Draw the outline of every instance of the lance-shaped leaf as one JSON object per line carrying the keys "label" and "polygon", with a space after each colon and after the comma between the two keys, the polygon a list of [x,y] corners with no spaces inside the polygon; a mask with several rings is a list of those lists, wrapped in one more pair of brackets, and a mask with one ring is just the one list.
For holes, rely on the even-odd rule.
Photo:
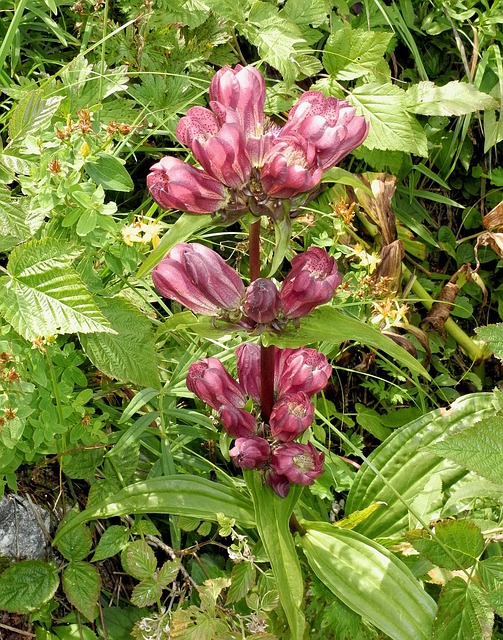
{"label": "lance-shaped leaf", "polygon": [[405,97],[407,108],[411,113],[434,116],[459,116],[481,110],[498,108],[499,104],[493,97],[476,89],[474,85],[455,80],[441,86],[436,86],[432,81],[423,81],[409,87]]}
{"label": "lance-shaped leaf", "polygon": [[300,540],[308,561],[315,574],[331,591],[351,609],[373,624],[394,640],[430,640],[432,625],[436,609],[435,602],[424,590],[406,566],[389,551],[375,542],[353,531],[336,528],[327,523],[303,523],[308,532]]}

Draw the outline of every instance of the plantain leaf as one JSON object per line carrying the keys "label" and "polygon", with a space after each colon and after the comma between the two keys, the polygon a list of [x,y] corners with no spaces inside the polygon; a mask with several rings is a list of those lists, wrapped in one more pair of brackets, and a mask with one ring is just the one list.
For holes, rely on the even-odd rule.
{"label": "plantain leaf", "polygon": [[327,523],[301,522],[308,531],[300,540],[309,564],[317,576],[344,604],[370,622],[394,640],[430,640],[432,625],[436,609],[435,602],[423,589],[406,566],[384,547],[353,531],[335,528]]}

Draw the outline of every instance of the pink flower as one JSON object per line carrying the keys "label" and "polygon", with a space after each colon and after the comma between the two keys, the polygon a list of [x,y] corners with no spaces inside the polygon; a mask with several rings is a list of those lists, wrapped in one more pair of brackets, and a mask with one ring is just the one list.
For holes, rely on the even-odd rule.
{"label": "pink flower", "polygon": [[306,91],[290,111],[286,125],[282,129],[280,137],[296,134],[315,146],[318,165],[325,171],[335,165],[364,141],[368,133],[368,123],[364,117],[355,115],[355,110],[347,101],[325,96],[317,91]]}
{"label": "pink flower", "polygon": [[179,302],[195,312],[211,316],[217,316],[223,311],[231,311],[239,309],[245,288],[239,274],[233,269],[214,251],[197,243],[178,243],[153,270],[152,277],[155,286],[163,296]]}
{"label": "pink flower", "polygon": [[229,451],[229,455],[234,459],[234,463],[239,467],[247,469],[256,469],[261,467],[266,463],[270,456],[270,447],[268,442],[264,439],[257,436],[249,438],[238,438],[235,442],[235,446]]}
{"label": "pink flower", "polygon": [[246,400],[244,391],[237,381],[232,378],[220,361],[216,358],[210,357],[201,360],[190,365],[188,371],[186,382],[187,388],[204,402],[214,409],[218,411],[224,406],[233,406],[241,409],[245,404]]}
{"label": "pink flower", "polygon": [[245,410],[232,405],[221,406],[218,412],[220,420],[224,428],[229,435],[234,438],[251,437],[257,432],[257,425],[256,420],[250,413]]}
{"label": "pink flower", "polygon": [[288,442],[277,447],[273,452],[271,459],[271,466],[274,473],[285,477],[293,484],[312,485],[315,479],[323,473],[324,454],[317,451],[311,443],[303,444]]}
{"label": "pink flower", "polygon": [[186,114],[179,122],[176,133],[178,139],[192,150],[195,157],[204,169],[210,176],[229,187],[240,188],[248,182],[251,170],[251,164],[245,149],[245,135],[240,125],[236,123],[224,123],[221,127],[216,117],[211,111],[200,106],[196,106],[189,109]]}
{"label": "pink flower", "polygon": [[295,394],[302,392],[311,397],[326,387],[331,374],[332,368],[323,354],[312,348],[301,347],[294,349],[278,349],[276,353],[275,378],[277,391],[279,398],[285,394]]}
{"label": "pink flower", "polygon": [[240,384],[244,388],[246,392],[256,403],[260,403],[261,369],[261,350],[259,344],[249,343],[243,343],[236,349],[237,361],[237,367]]}
{"label": "pink flower", "polygon": [[258,278],[249,285],[246,290],[243,306],[243,310],[247,316],[256,322],[261,323],[269,323],[275,319],[280,307],[280,295],[278,289],[272,280],[264,278]]}
{"label": "pink flower", "polygon": [[203,171],[173,157],[166,156],[151,167],[147,180],[147,184],[154,200],[164,209],[178,209],[189,213],[200,214],[213,213],[225,207],[228,198],[226,190],[223,184],[208,175]]}
{"label": "pink flower", "polygon": [[280,475],[270,470],[265,474],[265,479],[267,483],[275,492],[278,496],[282,498],[286,498],[289,492],[290,488],[290,482],[286,476]]}
{"label": "pink flower", "polygon": [[284,442],[288,442],[294,439],[303,433],[312,423],[314,419],[314,405],[311,403],[307,394],[302,392],[281,395],[278,401],[274,404],[269,421],[270,426],[273,436]]}
{"label": "pink flower", "polygon": [[282,284],[281,293],[282,308],[285,316],[291,319],[305,316],[317,306],[328,302],[333,296],[336,289],[342,281],[342,276],[338,271],[336,261],[323,249],[316,247],[311,247],[305,252],[297,255],[291,262],[291,269]]}

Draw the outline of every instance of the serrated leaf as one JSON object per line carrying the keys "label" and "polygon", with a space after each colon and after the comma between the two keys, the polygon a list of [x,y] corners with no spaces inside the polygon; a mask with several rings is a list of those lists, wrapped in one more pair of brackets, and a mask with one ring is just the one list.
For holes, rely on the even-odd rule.
{"label": "serrated leaf", "polygon": [[129,528],[119,525],[112,525],[105,530],[95,550],[92,561],[95,562],[111,557],[122,551],[129,541]]}
{"label": "serrated leaf", "polygon": [[11,196],[11,192],[4,187],[0,187],[0,251],[5,252],[26,239],[30,237],[30,230],[26,222],[26,215],[18,201]]}
{"label": "serrated leaf", "polygon": [[477,328],[476,332],[481,339],[487,342],[496,356],[503,359],[503,322],[498,324],[492,324]]}
{"label": "serrated leaf", "polygon": [[178,560],[167,560],[161,567],[158,572],[157,576],[157,580],[159,584],[163,587],[165,587],[173,582],[176,578],[180,570],[181,562]]}
{"label": "serrated leaf", "polygon": [[408,113],[406,106],[405,92],[395,85],[389,84],[367,83],[354,89],[347,99],[357,108],[358,114],[366,117],[369,122],[369,133],[364,143],[365,147],[369,149],[391,150],[407,152],[426,157],[428,154],[426,137],[422,128],[412,114]]}
{"label": "serrated leaf", "polygon": [[94,566],[86,562],[70,562],[63,572],[62,581],[64,591],[67,598],[72,605],[89,620],[93,620],[96,606],[100,594],[101,586],[101,579],[97,570]]}
{"label": "serrated leaf", "polygon": [[[92,544],[92,536],[88,526],[81,524],[70,530],[63,536],[58,541],[57,547],[61,554],[69,561],[80,561],[87,557],[90,551]],[[71,512],[65,519],[65,522],[75,517],[75,513]]]}
{"label": "serrated leaf", "polygon": [[430,537],[426,534],[412,541],[413,546],[433,564],[451,570],[457,570],[461,568],[468,568],[474,565],[476,560],[484,550],[484,539],[480,530],[473,522],[466,520],[452,520],[437,524],[435,528],[435,535]]}
{"label": "serrated leaf", "polygon": [[382,60],[393,34],[384,32],[369,31],[361,29],[352,29],[348,24],[333,32],[329,37],[325,46],[322,60],[325,68],[329,74],[339,80],[351,80],[370,73]]}
{"label": "serrated leaf", "polygon": [[280,15],[285,17],[290,21],[298,25],[311,25],[315,27],[323,25],[326,21],[327,17],[327,3],[323,0],[287,0],[281,10]]}
{"label": "serrated leaf", "polygon": [[0,576],[0,610],[18,613],[29,613],[40,608],[54,596],[59,584],[59,578],[56,565],[39,560],[29,560],[16,563],[5,570]]}
{"label": "serrated leaf", "polygon": [[103,186],[104,189],[121,192],[128,192],[134,189],[134,184],[129,174],[119,159],[106,153],[98,153],[91,161],[90,157],[84,164],[84,169],[92,180],[97,184]]}
{"label": "serrated leaf", "polygon": [[494,619],[494,615],[490,607],[485,603],[479,588],[472,582],[468,583],[459,577],[455,577],[447,583],[440,596],[437,615],[434,623],[432,640],[490,640],[492,636],[492,630]]}
{"label": "serrated leaf", "polygon": [[471,113],[475,111],[498,108],[499,104],[492,96],[477,90],[475,86],[467,83],[455,80],[441,86],[436,86],[432,81],[423,81],[411,86],[407,89],[405,97],[407,109],[413,113],[434,116],[459,116]]}
{"label": "serrated leaf", "polygon": [[23,96],[16,106],[11,112],[9,126],[9,135],[12,140],[23,137],[32,132],[41,132],[49,125],[61,102],[65,96],[53,96],[45,99],[43,89],[36,89]]}
{"label": "serrated leaf", "polygon": [[109,376],[124,382],[133,383],[140,386],[158,388],[160,384],[157,365],[157,354],[150,320],[123,297],[119,296],[112,298],[102,298],[97,302],[101,311],[108,321],[115,334],[104,333],[79,336],[85,353],[97,368]]}
{"label": "serrated leaf", "polygon": [[256,575],[256,570],[254,565],[249,562],[241,562],[233,567],[231,574],[231,585],[228,591],[226,601],[226,605],[239,601],[247,595],[252,587],[255,585]]}
{"label": "serrated leaf", "polygon": [[71,263],[75,255],[68,246],[51,239],[27,242],[13,250],[7,268],[10,275],[0,278],[0,312],[16,331],[28,340],[60,333],[74,333],[112,332],[108,321],[102,314]]}
{"label": "serrated leaf", "polygon": [[135,586],[131,595],[131,602],[138,607],[145,607],[154,604],[160,600],[162,593],[162,588],[155,578],[151,577],[141,581],[140,583]]}
{"label": "serrated leaf", "polygon": [[486,558],[478,563],[477,567],[477,571],[484,585],[487,589],[492,591],[503,587],[503,557],[499,556],[492,557]]}
{"label": "serrated leaf", "polygon": [[137,579],[142,580],[150,578],[155,574],[157,567],[157,561],[151,547],[145,541],[137,540],[128,545],[123,552],[121,559],[124,570]]}
{"label": "serrated leaf", "polygon": [[460,433],[447,438],[428,447],[432,452],[455,462],[465,468],[471,470],[495,483],[501,484],[503,476],[503,416],[496,416],[485,419],[475,426]]}
{"label": "serrated leaf", "polygon": [[335,528],[327,523],[303,522],[308,531],[300,540],[308,561],[315,574],[334,594],[352,610],[370,622],[394,640],[429,640],[436,609],[435,602],[422,588],[407,567],[390,552],[375,542],[353,531]]}

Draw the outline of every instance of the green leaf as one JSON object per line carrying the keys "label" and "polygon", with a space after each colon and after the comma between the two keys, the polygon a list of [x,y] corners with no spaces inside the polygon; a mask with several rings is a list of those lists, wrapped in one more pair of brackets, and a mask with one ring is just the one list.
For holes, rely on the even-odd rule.
{"label": "green leaf", "polygon": [[247,595],[252,587],[255,585],[256,577],[256,569],[252,562],[241,562],[233,567],[231,574],[231,585],[227,594],[226,605],[239,601]]}
{"label": "green leaf", "polygon": [[290,21],[298,25],[311,25],[315,27],[323,25],[327,19],[327,3],[323,0],[287,0],[282,9],[280,15],[285,17]]}
{"label": "green leaf", "polygon": [[169,560],[164,563],[159,570],[157,576],[157,580],[159,584],[163,587],[165,587],[173,582],[176,578],[180,570],[181,563],[178,559],[176,560]]}
{"label": "green leaf", "polygon": [[159,601],[162,594],[162,588],[155,578],[151,577],[141,581],[141,582],[135,586],[131,595],[131,602],[138,607],[143,607],[151,605]]}
{"label": "green leaf", "polygon": [[477,567],[477,571],[486,588],[491,591],[502,588],[503,582],[503,556],[495,556],[493,557],[486,558],[478,563]]}
{"label": "green leaf", "polygon": [[18,613],[29,613],[40,608],[54,596],[59,584],[59,578],[56,565],[52,563],[47,563],[41,560],[29,560],[16,563],[5,570],[0,576],[0,610]]}
{"label": "green leaf", "polygon": [[276,582],[281,604],[288,622],[292,640],[302,640],[304,636],[305,620],[302,610],[302,604],[304,592],[303,578],[297,553],[289,527],[290,516],[302,490],[299,485],[292,485],[287,498],[280,498],[268,487],[263,484],[262,477],[255,471],[244,470],[245,480],[253,499],[255,510],[256,524],[260,539],[266,551]]}
{"label": "green leaf", "polygon": [[10,275],[0,278],[0,312],[16,331],[29,340],[33,340],[39,336],[46,336],[62,333],[75,333],[112,332],[108,322],[99,309],[71,263],[77,254],[69,246],[49,238],[29,242],[13,250],[7,267]]}
{"label": "green leaf", "polygon": [[123,297],[119,296],[112,298],[104,298],[97,300],[99,308],[110,324],[115,333],[99,333],[79,336],[83,348],[86,354],[96,367],[110,377],[140,386],[158,388],[160,384],[157,365],[157,354],[150,320],[141,312]]}
{"label": "green leaf", "polygon": [[129,528],[119,525],[112,525],[106,529],[101,537],[92,559],[93,563],[113,556],[122,551],[129,541]]}
{"label": "green leaf", "polygon": [[122,565],[125,571],[138,580],[143,580],[147,578],[151,578],[155,573],[157,568],[157,560],[150,546],[144,540],[136,540],[128,545],[124,550],[121,557]]}
{"label": "green leaf", "polygon": [[382,506],[383,503],[375,503],[364,509],[360,511],[355,511],[348,516],[340,520],[338,520],[332,523],[335,527],[347,529],[353,529],[359,524],[363,522],[373,513]]}
{"label": "green leaf", "polygon": [[315,574],[334,594],[352,610],[370,622],[394,640],[431,640],[431,630],[436,608],[435,602],[423,589],[406,566],[384,547],[353,531],[335,528],[326,523],[302,522],[308,531],[300,540],[308,561]]}
{"label": "green leaf", "polygon": [[442,439],[447,434],[461,432],[494,412],[493,403],[493,393],[479,393],[465,396],[455,401],[449,409],[437,409],[428,413],[398,429],[378,447],[372,453],[357,473],[346,502],[346,514],[362,509],[379,501],[386,503],[358,527],[359,531],[372,538],[390,536],[404,529],[408,524],[408,505],[421,493],[432,476],[439,475],[445,492],[457,481],[466,475],[466,471],[458,466],[444,460],[424,446]]}
{"label": "green leaf", "polygon": [[484,539],[480,530],[473,522],[466,520],[452,520],[445,522],[440,522],[435,527],[435,534],[432,538],[424,531],[422,537],[411,539],[414,547],[436,566],[454,570],[471,567],[475,564],[476,560],[482,553],[484,549]]}
{"label": "green leaf", "polygon": [[286,218],[274,221],[275,241],[275,249],[270,271],[267,277],[271,278],[280,267],[282,264],[289,246],[291,237],[292,225],[290,218],[286,216]]}
{"label": "green leaf", "polygon": [[87,562],[70,562],[63,572],[62,581],[64,591],[67,598],[72,605],[89,620],[93,620],[96,606],[100,594],[101,586],[101,579],[96,568]]}
{"label": "green leaf", "polygon": [[322,183],[329,183],[341,184],[362,190],[365,193],[372,197],[373,195],[371,189],[365,185],[359,177],[339,167],[333,167],[324,173],[322,179]]}
{"label": "green leaf", "polygon": [[444,457],[496,483],[502,484],[503,472],[503,419],[501,415],[493,417],[488,417],[475,426],[461,433],[455,434],[429,446],[428,449],[437,455]]}
{"label": "green leaf", "polygon": [[345,25],[334,31],[328,38],[323,55],[323,65],[329,74],[339,80],[353,80],[371,72],[382,60],[393,34],[384,32],[369,31],[361,29],[352,29],[349,25]]}
{"label": "green leaf", "polygon": [[242,525],[253,525],[254,521],[253,507],[248,496],[244,493],[198,476],[184,475],[175,475],[150,479],[143,482],[130,485],[112,496],[96,504],[79,514],[70,522],[61,526],[55,539],[55,543],[69,530],[78,524],[92,520],[129,514],[156,513],[190,516],[206,520],[216,521],[216,514],[223,512],[227,517],[234,518]]}
{"label": "green leaf", "polygon": [[51,636],[51,638],[57,638],[60,640],[97,640],[97,637],[89,627],[81,624],[66,624],[68,625],[52,627],[57,636]]}
{"label": "green leaf", "polygon": [[354,89],[352,93],[348,95],[348,100],[357,108],[358,114],[366,117],[369,122],[369,133],[364,143],[365,147],[369,149],[393,150],[406,152],[425,157],[428,155],[426,136],[422,128],[414,117],[407,110],[405,92],[397,86],[390,84],[367,83]]}
{"label": "green leaf", "polygon": [[498,324],[492,324],[482,327],[477,328],[476,332],[480,338],[488,343],[494,354],[500,358],[503,358],[503,322]]}
{"label": "green leaf", "polygon": [[0,185],[0,251],[5,252],[30,237],[31,232],[26,220],[26,215],[18,200],[12,198],[10,191],[4,187]]}
{"label": "green leaf", "polygon": [[134,189],[134,184],[129,174],[119,159],[106,153],[99,153],[94,157],[89,157],[84,164],[84,169],[92,180],[97,184],[103,186],[104,189],[121,192],[128,192]]}
{"label": "green leaf", "polygon": [[[430,520],[439,516],[439,511],[442,505],[443,499],[443,493],[442,480],[440,474],[433,474],[426,483],[424,487],[413,500],[411,504],[411,511],[409,514],[409,529],[412,530],[422,526],[421,522],[429,522]],[[412,509],[413,511],[415,515],[412,514]]]}
{"label": "green leaf", "polygon": [[264,338],[267,343],[285,347],[296,347],[318,342],[329,341],[335,344],[340,344],[346,341],[357,342],[383,351],[387,356],[392,358],[412,372],[429,378],[429,375],[419,361],[390,339],[385,336],[377,329],[351,316],[342,313],[333,307],[326,305],[320,307],[308,316],[301,319],[299,330],[279,336],[272,334],[265,334]]}
{"label": "green leaf", "polygon": [[474,85],[454,80],[442,86],[436,86],[432,81],[423,81],[408,88],[405,97],[407,109],[413,113],[432,116],[459,116],[486,109],[497,109],[499,104],[493,97],[476,89]]}
{"label": "green leaf", "polygon": [[455,577],[447,583],[440,596],[437,616],[434,623],[432,640],[491,640],[494,615],[491,609],[484,600],[480,589],[472,582],[467,583],[459,577]]}
{"label": "green leaf", "polygon": [[53,96],[45,99],[43,89],[37,89],[27,93],[21,99],[11,112],[9,126],[9,135],[12,140],[23,137],[33,132],[40,133],[49,125],[61,102],[65,96]]}
{"label": "green leaf", "polygon": [[[92,543],[92,536],[88,526],[80,524],[69,531],[59,539],[57,546],[59,551],[67,560],[74,561],[80,561],[87,557],[91,549]],[[60,526],[64,526],[64,523],[76,517],[77,513],[72,510]]]}

